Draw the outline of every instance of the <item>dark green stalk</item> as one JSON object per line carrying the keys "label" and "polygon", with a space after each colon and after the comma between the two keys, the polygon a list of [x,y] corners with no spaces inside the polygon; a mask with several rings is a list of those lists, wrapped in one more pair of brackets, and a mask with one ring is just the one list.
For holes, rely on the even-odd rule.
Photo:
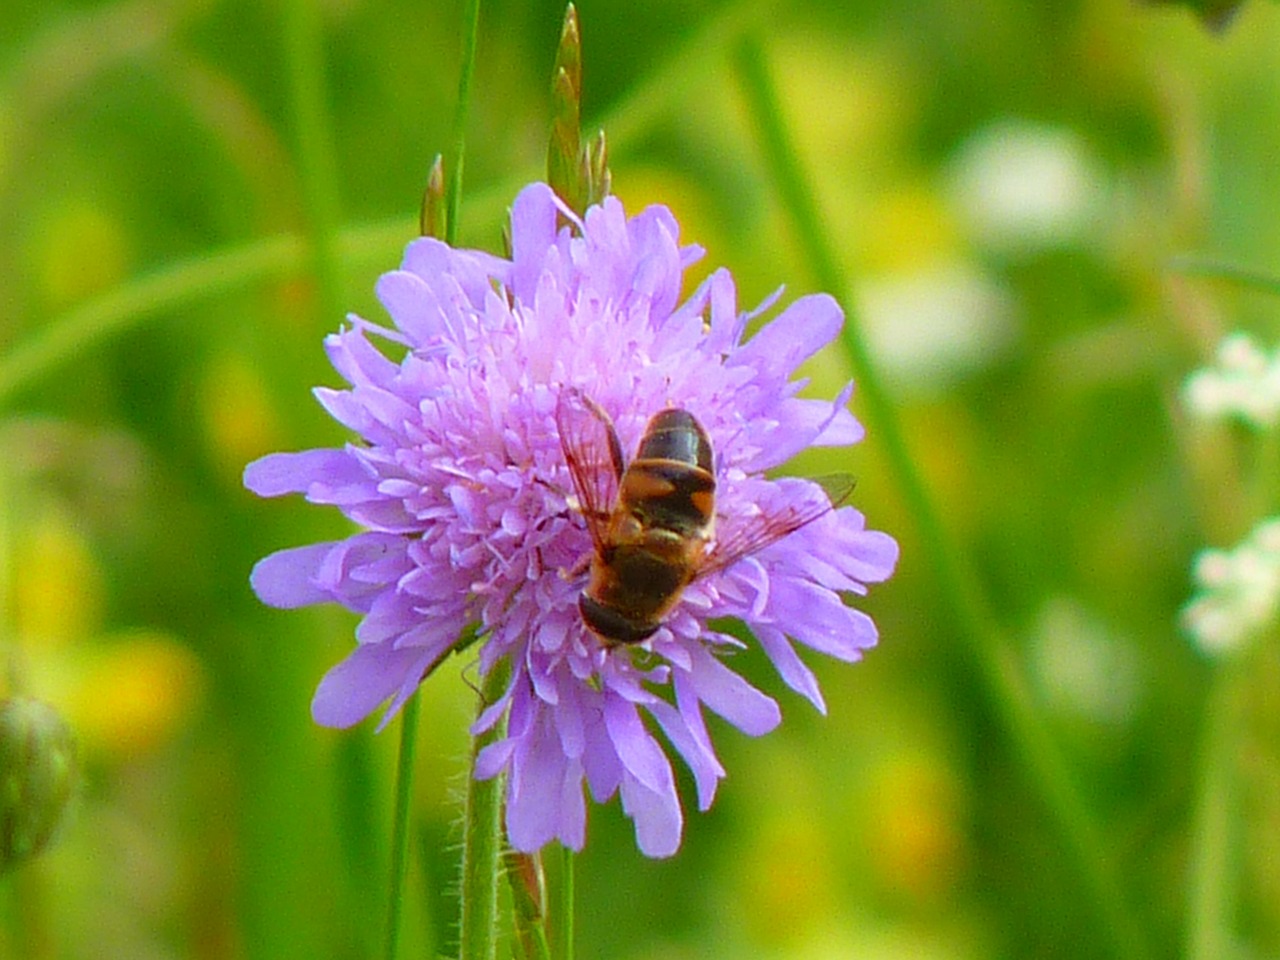
{"label": "dark green stalk", "polygon": [[415,767],[417,733],[420,705],[419,692],[415,691],[406,703],[400,720],[401,728],[391,851],[391,870],[385,948],[384,956],[389,960],[395,960],[398,954],[408,857],[413,772]]}
{"label": "dark green stalk", "polygon": [[[469,775],[464,815],[464,839],[461,894],[460,960],[495,960],[497,952],[499,875],[500,871],[502,794],[505,778],[500,775],[484,781]],[[453,151],[447,172],[445,239],[451,245],[457,241],[463,177],[467,120],[476,58],[480,0],[468,0],[464,13],[463,51],[457,103],[453,126]],[[504,690],[509,671],[504,662],[490,670],[483,683],[480,712],[496,700]],[[476,759],[483,748],[505,735],[506,718],[473,740],[470,769],[474,770]]]}
{"label": "dark green stalk", "polygon": [[[1147,955],[1144,939],[1115,874],[1111,858],[1087,812],[1040,715],[1011,648],[949,532],[945,528],[912,459],[894,407],[873,364],[851,309],[841,337],[858,383],[860,400],[887,455],[911,516],[915,519],[926,557],[990,701],[1011,743],[1046,805],[1085,884],[1086,894],[1116,957],[1139,958]],[[819,283],[847,305],[850,284],[840,264],[784,121],[759,38],[748,34],[736,49],[736,66],[764,151],[766,166],[790,215]]]}
{"label": "dark green stalk", "polygon": [[477,49],[480,2],[476,0],[467,0],[464,16],[463,52],[459,83],[458,99],[453,124],[453,149],[447,171],[448,181],[446,213],[446,242],[452,245],[456,243],[462,192],[466,131]]}
{"label": "dark green stalk", "polygon": [[1235,838],[1232,825],[1236,808],[1235,780],[1236,746],[1240,724],[1240,678],[1247,675],[1239,663],[1227,662],[1219,666],[1205,713],[1205,731],[1200,750],[1200,781],[1191,839],[1188,899],[1187,960],[1215,960],[1233,955],[1233,925],[1236,891],[1232,849]]}
{"label": "dark green stalk", "polygon": [[1181,255],[1169,259],[1165,266],[1172,272],[1188,276],[1227,281],[1243,287],[1250,288],[1274,295],[1280,295],[1280,278],[1274,274],[1221,261],[1213,260],[1192,255]]}
{"label": "dark green stalk", "polygon": [[[487,780],[479,780],[472,776],[468,778],[464,820],[464,839],[461,894],[462,908],[460,939],[460,960],[495,960],[497,955],[499,882],[502,842],[501,817],[505,776],[499,775]],[[499,698],[504,691],[509,677],[509,666],[503,661],[490,670],[483,682],[477,715]],[[474,770],[476,758],[485,747],[505,736],[506,722],[505,717],[492,728],[473,739],[470,769]]]}

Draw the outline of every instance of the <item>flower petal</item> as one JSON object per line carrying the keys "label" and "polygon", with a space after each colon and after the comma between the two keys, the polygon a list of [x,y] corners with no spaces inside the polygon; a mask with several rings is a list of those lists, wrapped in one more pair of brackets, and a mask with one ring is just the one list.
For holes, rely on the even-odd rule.
{"label": "flower petal", "polygon": [[670,766],[657,743],[645,729],[635,705],[618,696],[606,696],[604,704],[605,725],[618,757],[629,775],[651,790],[659,790],[665,779],[670,779]]}
{"label": "flower petal", "polygon": [[[687,764],[694,776],[697,789],[699,810],[705,811],[709,809],[714,799],[719,780],[725,776],[725,770],[709,746],[695,697],[691,713],[682,708],[678,710],[662,700],[650,705],[648,709]],[[702,729],[700,736],[690,728],[695,725]]]}
{"label": "flower petal", "polygon": [[422,651],[412,648],[398,650],[387,644],[357,646],[344,660],[328,671],[318,687],[312,701],[312,716],[316,723],[326,727],[347,728],[363,720],[380,704],[394,694],[422,658]]}
{"label": "flower petal", "polygon": [[555,838],[575,849],[580,849],[585,835],[585,806],[582,795],[582,768],[564,756],[545,711],[540,711],[541,716],[535,725],[535,733],[518,747],[512,765],[507,802],[507,823],[510,842],[519,850],[533,852]]}
{"label": "flower petal", "polygon": [[516,742],[508,738],[487,745],[481,749],[477,755],[472,774],[477,780],[488,780],[495,776],[507,767],[516,746]]}
{"label": "flower petal", "polygon": [[419,345],[429,344],[446,334],[445,316],[435,293],[419,275],[406,270],[398,270],[383,274],[376,283],[375,291],[378,298],[399,329],[403,330]]}
{"label": "flower petal", "polygon": [[739,350],[728,359],[730,365],[748,364],[756,368],[758,381],[767,380],[783,383],[800,364],[834,339],[843,325],[843,312],[834,298],[825,294],[815,294],[800,298],[791,304],[780,314],[764,326]]}
{"label": "flower petal", "polygon": [[511,240],[513,257],[512,290],[517,299],[527,302],[533,302],[546,251],[555,243],[559,210],[550,187],[540,183],[530,185],[520,192],[511,208]]}
{"label": "flower petal", "polygon": [[720,716],[749,735],[758,736],[773,730],[781,721],[780,709],[775,701],[753,687],[701,646],[692,649],[693,669],[688,673],[689,680],[699,699]]}
{"label": "flower petal", "polygon": [[340,544],[329,542],[278,551],[260,560],[254,567],[250,577],[250,583],[257,597],[270,606],[286,610],[335,600],[334,596],[316,581],[318,572],[331,551]]}
{"label": "flower petal", "polygon": [[755,624],[754,633],[762,647],[783,680],[789,687],[807,698],[824,716],[827,711],[824,699],[813,672],[799,657],[791,643],[783,632],[765,624]]}
{"label": "flower petal", "polygon": [[668,766],[668,782],[659,789],[651,789],[629,776],[624,776],[621,786],[622,810],[634,820],[638,847],[643,854],[652,858],[664,858],[674,855],[678,850],[682,836],[683,818]]}
{"label": "flower petal", "polygon": [[859,660],[863,650],[876,645],[877,631],[873,621],[866,614],[845,605],[836,593],[805,580],[775,576],[772,583],[768,614],[771,621],[791,636],[814,649],[847,662]]}
{"label": "flower petal", "polygon": [[270,454],[251,463],[245,468],[243,479],[245,487],[260,497],[273,497],[291,493],[307,492],[314,484],[334,485],[368,480],[368,475],[346,450],[322,448],[298,452]]}

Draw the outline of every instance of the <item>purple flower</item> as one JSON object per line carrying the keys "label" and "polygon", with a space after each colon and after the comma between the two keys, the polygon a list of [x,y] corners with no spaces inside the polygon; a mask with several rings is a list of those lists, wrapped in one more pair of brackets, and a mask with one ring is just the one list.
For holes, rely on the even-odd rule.
{"label": "purple flower", "polygon": [[[302,492],[310,502],[335,505],[365,532],[269,555],[254,568],[251,584],[263,602],[283,608],[333,601],[361,614],[355,650],[323,678],[313,700],[313,717],[323,726],[350,727],[389,699],[384,725],[470,625],[478,632],[481,671],[508,659],[512,677],[503,697],[475,721],[477,733],[509,713],[508,735],[481,753],[474,775],[483,779],[507,771],[507,831],[514,847],[532,852],[553,839],[580,850],[585,839],[585,784],[598,803],[619,794],[645,855],[669,856],[679,847],[683,817],[661,733],[693,772],[700,809],[708,809],[724,771],[707,736],[704,706],[752,736],[767,733],[781,720],[777,703],[732,672],[725,656],[741,644],[708,623],[729,616],[746,622],[786,684],[825,710],[814,675],[794,650],[796,642],[845,661],[855,661],[878,637],[873,620],[842,600],[891,575],[898,549],[889,535],[867,530],[861,513],[845,505],[729,566],[692,582],[656,633],[639,645],[608,647],[584,626],[578,605],[585,578],[571,575],[593,551],[557,431],[557,405],[564,390],[580,391],[611,416],[628,457],[655,411],[676,404],[703,424],[715,452],[717,524],[728,530],[734,519],[826,496],[813,482],[762,475],[809,446],[851,446],[863,431],[846,407],[851,385],[833,401],[797,398],[796,366],[835,337],[844,319],[834,299],[823,295],[801,297],[744,341],[749,315],[738,313],[732,277],[720,269],[681,303],[682,273],[703,251],[678,244],[678,226],[668,209],[656,205],[629,219],[612,197],[578,219],[541,183],[522,190],[512,210],[510,261],[423,238],[409,244],[401,269],[381,276],[376,291],[396,326],[387,330],[353,315],[350,328],[326,338],[327,352],[350,389],[316,389],[321,404],[361,440],[346,447],[269,455],[246,468],[245,486],[263,497]],[[387,342],[386,353],[372,345],[371,334]]]}

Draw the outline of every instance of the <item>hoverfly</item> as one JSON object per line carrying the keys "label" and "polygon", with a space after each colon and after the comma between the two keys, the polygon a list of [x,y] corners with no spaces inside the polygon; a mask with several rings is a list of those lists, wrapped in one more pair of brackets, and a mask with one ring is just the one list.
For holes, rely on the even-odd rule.
{"label": "hoverfly", "polygon": [[771,512],[764,510],[742,517],[716,517],[714,453],[706,431],[689,410],[672,406],[653,414],[645,429],[634,458],[627,464],[613,421],[599,405],[574,387],[560,393],[555,416],[562,449],[593,545],[586,586],[578,600],[584,624],[608,646],[637,643],[655,633],[691,582],[725,568],[790,534],[841,505],[853,489],[852,478],[842,476],[822,483],[829,496]]}

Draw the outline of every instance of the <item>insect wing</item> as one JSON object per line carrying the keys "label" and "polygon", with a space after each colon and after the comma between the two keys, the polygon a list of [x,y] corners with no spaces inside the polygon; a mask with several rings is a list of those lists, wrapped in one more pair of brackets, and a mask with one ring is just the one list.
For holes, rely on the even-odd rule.
{"label": "insect wing", "polygon": [[556,420],[561,445],[572,479],[579,506],[595,544],[602,547],[610,514],[617,496],[621,461],[621,450],[613,424],[601,408],[578,390],[570,388],[562,391],[557,401]]}
{"label": "insect wing", "polygon": [[843,505],[851,495],[855,482],[851,476],[840,474],[813,479],[826,494],[826,498],[814,496],[799,504],[791,504],[773,509],[762,508],[760,512],[721,521],[718,527],[722,532],[700,566],[695,579],[729,568],[738,561],[776,542]]}

